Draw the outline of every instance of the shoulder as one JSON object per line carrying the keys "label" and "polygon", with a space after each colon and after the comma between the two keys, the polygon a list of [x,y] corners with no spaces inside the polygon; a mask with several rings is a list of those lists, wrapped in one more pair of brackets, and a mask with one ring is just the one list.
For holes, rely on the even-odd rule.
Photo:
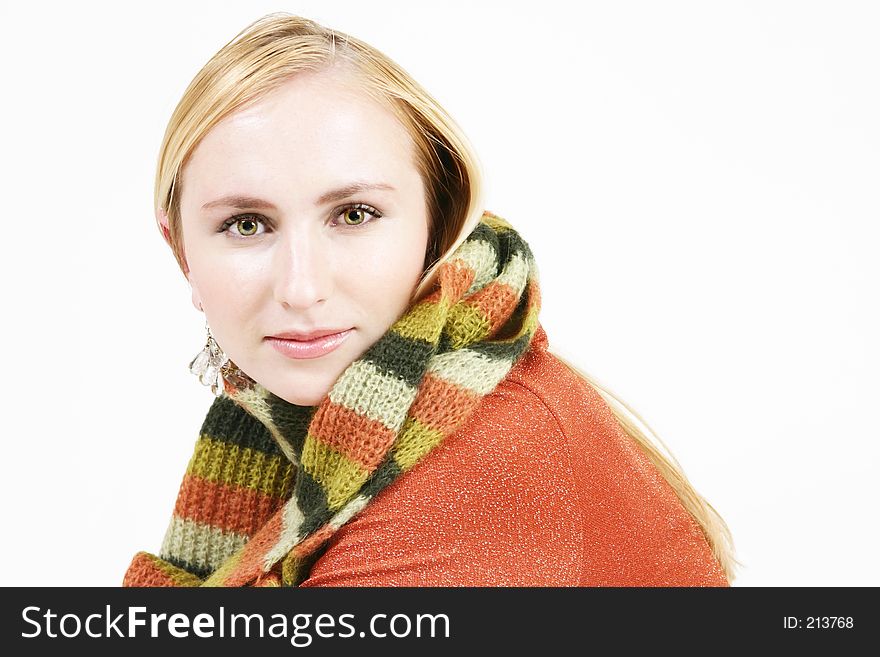
{"label": "shoulder", "polygon": [[[728,585],[697,522],[686,510],[674,491],[633,438],[625,432],[609,406],[594,387],[547,350],[546,335],[537,345],[510,374],[505,385],[523,402],[530,397],[536,400],[526,405],[534,416],[551,415],[558,426],[557,439],[564,442],[583,520],[584,558],[583,584],[606,586],[652,585],[675,586]],[[536,410],[538,401],[544,410]]]}
{"label": "shoulder", "polygon": [[556,420],[559,431],[563,434],[579,433],[592,427],[616,428],[617,422],[608,406],[596,390],[587,382],[568,368],[561,360],[548,350],[549,344],[543,328],[539,328],[532,346],[512,370],[499,387],[516,393],[522,401],[530,400],[529,408],[535,413],[551,416]]}

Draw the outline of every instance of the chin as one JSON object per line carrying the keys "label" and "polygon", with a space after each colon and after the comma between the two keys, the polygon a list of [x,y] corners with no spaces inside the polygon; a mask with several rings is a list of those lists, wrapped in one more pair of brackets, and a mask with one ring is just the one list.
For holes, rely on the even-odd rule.
{"label": "chin", "polygon": [[[317,406],[329,392],[335,382],[336,376],[328,380],[329,371],[319,371],[310,373],[305,371],[284,372],[283,367],[297,367],[299,363],[293,363],[285,359],[280,364],[273,361],[267,364],[261,362],[256,375],[251,375],[253,379],[276,396],[281,399],[297,406]],[[269,376],[260,376],[261,373]]]}
{"label": "chin", "polygon": [[301,387],[295,391],[289,390],[284,390],[274,393],[279,397],[292,404],[299,406],[318,406],[326,395],[328,391],[324,391],[312,393],[304,393]]}
{"label": "chin", "polygon": [[323,397],[317,398],[304,398],[294,397],[296,398],[285,400],[294,405],[310,407],[319,405]]}

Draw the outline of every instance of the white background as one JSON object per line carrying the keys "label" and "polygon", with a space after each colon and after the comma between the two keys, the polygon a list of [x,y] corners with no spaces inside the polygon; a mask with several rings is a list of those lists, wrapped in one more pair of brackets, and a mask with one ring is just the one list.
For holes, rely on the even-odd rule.
{"label": "white background", "polygon": [[2,80],[3,336],[2,581],[4,585],[118,585],[134,551],[157,551],[211,394],[185,368],[204,342],[204,318],[191,307],[187,286],[153,222],[152,191],[157,151],[169,116],[189,81],[212,54],[250,22],[269,11],[291,11],[362,38],[394,58],[443,103],[471,138],[487,171],[487,208],[513,222],[536,252],[543,293],[542,320],[553,347],[607,384],[644,416],[677,456],[694,485],[727,518],[744,564],[736,585],[880,585],[876,564],[880,313],[877,308],[880,176],[880,12],[873,2],[435,2],[143,2],[2,2]]}

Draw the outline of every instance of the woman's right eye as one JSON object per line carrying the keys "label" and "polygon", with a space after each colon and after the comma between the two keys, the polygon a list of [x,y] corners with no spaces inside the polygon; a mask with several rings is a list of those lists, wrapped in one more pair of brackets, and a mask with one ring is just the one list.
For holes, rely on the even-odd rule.
{"label": "woman's right eye", "polygon": [[261,234],[265,231],[265,225],[263,221],[254,215],[240,215],[229,218],[225,221],[220,228],[220,232],[227,232],[236,237],[250,237]]}

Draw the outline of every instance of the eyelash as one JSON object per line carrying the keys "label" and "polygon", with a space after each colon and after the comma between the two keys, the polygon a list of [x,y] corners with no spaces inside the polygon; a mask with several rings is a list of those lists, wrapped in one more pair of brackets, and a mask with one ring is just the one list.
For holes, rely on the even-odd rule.
{"label": "eyelash", "polygon": [[[354,203],[338,208],[334,213],[335,217],[352,210],[363,210],[374,217],[374,218],[357,225],[349,225],[343,224],[346,229],[357,229],[374,221],[382,217],[382,214],[372,206],[362,203]],[[238,235],[228,230],[234,225],[240,221],[249,219],[266,225],[266,221],[258,215],[251,213],[245,213],[230,217],[223,222],[217,232],[224,233],[228,233],[238,239],[246,239],[253,236]]]}

